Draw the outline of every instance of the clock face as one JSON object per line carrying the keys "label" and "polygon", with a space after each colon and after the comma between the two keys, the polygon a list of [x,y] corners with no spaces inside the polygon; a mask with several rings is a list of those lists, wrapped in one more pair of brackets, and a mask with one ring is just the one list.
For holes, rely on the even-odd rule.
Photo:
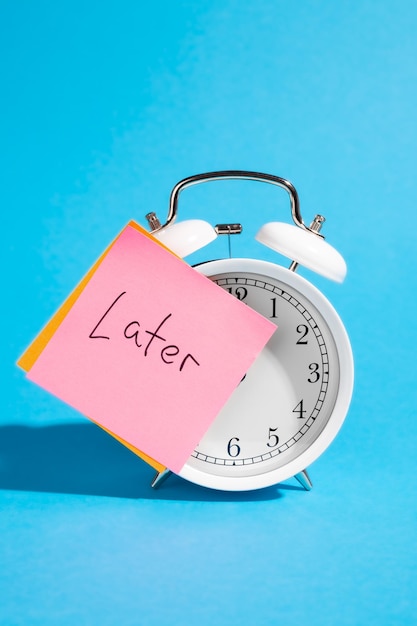
{"label": "clock face", "polygon": [[290,271],[270,263],[247,259],[230,259],[206,263],[198,268],[219,286],[278,325],[277,330],[235,390],[185,465],[180,475],[199,484],[220,489],[237,490],[253,489],[277,483],[298,473],[322,453],[337,433],[346,414],[352,390],[353,366],[349,342],[340,319],[323,295],[304,279]]}

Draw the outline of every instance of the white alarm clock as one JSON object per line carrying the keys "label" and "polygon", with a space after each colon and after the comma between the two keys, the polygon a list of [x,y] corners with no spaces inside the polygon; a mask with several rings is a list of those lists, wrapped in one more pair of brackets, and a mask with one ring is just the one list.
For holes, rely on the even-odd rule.
{"label": "white alarm clock", "polygon": [[[243,171],[221,171],[196,175],[180,181],[172,190],[167,221],[162,226],[154,213],[147,215],[152,234],[179,256],[185,256],[207,244],[219,234],[234,235],[242,230],[241,224],[220,224],[214,228],[202,220],[176,221],[179,193],[188,186],[203,182],[224,179],[246,179],[269,183],[285,189],[289,194],[294,224],[275,222],[264,225],[256,235],[256,240],[292,259],[289,268],[253,258],[228,258],[211,261],[196,266],[196,270],[276,324],[278,328],[206,433],[180,472],[180,476],[196,484],[215,489],[235,491],[251,490],[274,485],[294,476],[308,490],[312,486],[306,468],[324,452],[340,429],[348,411],[353,387],[353,361],[350,343],[344,326],[335,310],[323,294],[306,279],[294,272],[299,264],[341,283],[346,275],[346,265],[340,254],[326,242],[320,232],[324,217],[317,215],[310,226],[305,225],[301,216],[297,191],[289,181],[273,175]],[[156,475],[153,486],[157,486],[171,473],[167,470]]]}

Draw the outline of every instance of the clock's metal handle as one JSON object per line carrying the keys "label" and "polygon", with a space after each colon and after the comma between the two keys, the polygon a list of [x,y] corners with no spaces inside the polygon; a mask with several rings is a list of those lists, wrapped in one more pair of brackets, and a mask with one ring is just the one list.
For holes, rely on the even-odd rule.
{"label": "clock's metal handle", "polygon": [[286,190],[290,196],[291,210],[292,217],[295,224],[306,230],[311,229],[305,225],[300,212],[299,200],[297,192],[292,183],[280,177],[269,174],[249,171],[235,170],[225,170],[200,174],[191,176],[180,181],[175,185],[171,192],[168,215],[165,224],[161,225],[155,214],[148,214],[147,217],[151,228],[154,232],[169,225],[177,218],[179,194],[186,188],[201,183],[205,182],[222,180],[243,179],[273,184]]}

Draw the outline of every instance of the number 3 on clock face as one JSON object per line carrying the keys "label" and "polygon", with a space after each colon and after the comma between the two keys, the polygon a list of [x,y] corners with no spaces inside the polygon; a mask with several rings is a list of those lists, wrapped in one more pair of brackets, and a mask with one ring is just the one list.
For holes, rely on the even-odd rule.
{"label": "number 3 on clock face", "polygon": [[353,360],[349,341],[341,320],[330,303],[313,285],[297,274],[274,264],[254,259],[224,259],[203,264],[197,268],[222,288],[277,324],[278,328],[267,345],[251,367],[179,474],[188,480],[207,487],[231,490],[255,489],[278,483],[299,473],[315,460],[331,443],[343,423],[350,401],[353,384]]}

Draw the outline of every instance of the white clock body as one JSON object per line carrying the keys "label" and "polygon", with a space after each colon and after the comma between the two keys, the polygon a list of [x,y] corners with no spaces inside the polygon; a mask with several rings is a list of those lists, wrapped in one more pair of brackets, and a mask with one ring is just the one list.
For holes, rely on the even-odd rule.
{"label": "white clock body", "polygon": [[350,403],[353,386],[353,359],[349,340],[343,324],[333,307],[320,291],[298,274],[275,264],[255,259],[223,259],[203,264],[195,268],[246,304],[277,324],[277,330],[233,393],[181,471],[180,476],[194,483],[214,489],[237,491],[257,489],[279,483],[301,472],[320,456],[334,439],[344,420]]}

